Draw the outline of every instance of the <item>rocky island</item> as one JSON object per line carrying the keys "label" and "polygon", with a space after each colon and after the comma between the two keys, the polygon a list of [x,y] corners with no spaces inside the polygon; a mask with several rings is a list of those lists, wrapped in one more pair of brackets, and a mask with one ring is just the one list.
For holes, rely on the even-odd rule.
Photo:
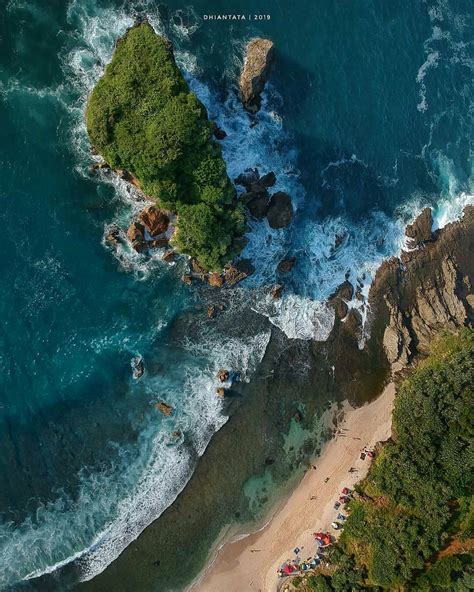
{"label": "rocky island", "polygon": [[[212,136],[216,128],[208,119],[205,108],[190,90],[175,62],[172,47],[168,40],[156,34],[148,22],[141,22],[129,30],[117,43],[112,60],[90,95],[86,110],[87,129],[92,146],[111,168],[126,175],[157,207],[148,212],[129,229],[129,238],[136,250],[142,251],[150,247],[150,240],[158,241],[157,246],[162,246],[169,240],[181,252],[197,259],[204,270],[219,270],[239,253],[238,239],[246,229],[242,206],[237,202],[234,189],[227,175],[220,148]],[[163,223],[171,214],[177,214],[176,232],[170,237],[165,235],[168,225]],[[150,219],[150,214],[157,220],[157,225]]]}

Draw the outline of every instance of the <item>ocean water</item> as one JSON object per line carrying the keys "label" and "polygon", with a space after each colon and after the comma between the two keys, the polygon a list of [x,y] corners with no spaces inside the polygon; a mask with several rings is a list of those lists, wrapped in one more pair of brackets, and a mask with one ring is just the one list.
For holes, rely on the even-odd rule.
{"label": "ocean water", "polygon": [[[0,260],[0,590],[77,559],[83,581],[101,572],[181,492],[214,433],[224,425],[230,411],[215,395],[215,371],[223,366],[240,371],[247,382],[258,369],[275,326],[291,339],[326,340],[334,319],[324,302],[346,276],[366,294],[378,264],[403,246],[403,228],[426,204],[434,207],[437,227],[457,218],[474,193],[472,146],[474,35],[472,4],[469,0],[335,2],[331,0],[267,3],[198,0],[184,8],[177,1],[3,0],[0,5],[0,136],[2,244]],[[141,204],[126,183],[90,173],[91,156],[83,123],[84,101],[113,52],[114,42],[143,13],[157,30],[173,41],[178,64],[212,117],[228,134],[221,146],[231,179],[250,166],[277,173],[277,189],[290,193],[297,213],[290,228],[274,232],[265,222],[251,222],[245,256],[252,258],[257,272],[236,290],[219,295],[204,288],[185,287],[180,280],[185,261],[168,266],[156,255],[149,259],[122,248],[114,252],[105,245],[104,233],[111,222],[124,228]],[[237,100],[236,82],[246,41],[255,35],[271,36],[277,47],[277,65],[258,115],[250,119]],[[285,298],[275,304],[266,288],[277,280],[276,265],[285,255],[297,255],[297,266],[285,281]],[[270,21],[208,21],[204,14],[252,13],[256,11],[271,15]],[[146,374],[139,382],[132,381],[130,361],[138,353],[145,359]],[[205,316],[208,302],[225,301],[227,312],[211,323]],[[172,416],[164,419],[153,406],[163,399],[175,408]]]}

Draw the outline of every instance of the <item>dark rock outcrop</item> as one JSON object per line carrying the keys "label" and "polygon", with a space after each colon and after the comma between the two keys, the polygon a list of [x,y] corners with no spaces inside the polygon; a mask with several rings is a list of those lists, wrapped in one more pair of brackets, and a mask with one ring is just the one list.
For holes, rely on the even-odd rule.
{"label": "dark rock outcrop", "polygon": [[140,379],[143,375],[145,371],[145,368],[143,359],[140,355],[133,357],[131,362],[133,377],[133,379],[136,380]]}
{"label": "dark rock outcrop", "polygon": [[232,265],[225,268],[223,276],[225,284],[231,287],[246,278],[254,272],[254,268],[250,261],[251,260],[242,259]]}
{"label": "dark rock outcrop", "polygon": [[165,232],[168,228],[170,220],[168,216],[164,210],[160,209],[153,205],[150,205],[141,211],[138,217],[139,222],[140,222],[152,237],[154,237]]}
{"label": "dark rock outcrop", "polygon": [[349,309],[347,303],[348,301],[352,300],[354,292],[353,286],[350,282],[346,280],[337,289],[333,295],[329,298],[329,302],[333,307],[335,311],[337,317],[341,319],[345,318],[348,313]]}
{"label": "dark rock outcrop", "polygon": [[290,196],[286,193],[282,192],[277,192],[271,197],[267,214],[267,219],[271,228],[276,229],[284,228],[290,224],[293,216],[293,209]]}
{"label": "dark rock outcrop", "polygon": [[276,285],[272,287],[270,293],[273,299],[280,299],[282,295],[284,287],[284,285],[282,284],[276,284]]}
{"label": "dark rock outcrop", "polygon": [[225,369],[220,369],[217,374],[218,381],[225,382],[229,379],[230,375],[229,371]]}
{"label": "dark rock outcrop", "polygon": [[227,133],[222,129],[216,125],[214,125],[213,133],[214,137],[218,140],[222,140],[226,138],[227,137]]}
{"label": "dark rock outcrop", "polygon": [[148,248],[147,244],[144,237],[144,226],[140,223],[134,220],[130,225],[127,231],[127,236],[134,250],[140,253],[145,252]]}
{"label": "dark rock outcrop", "polygon": [[155,408],[166,416],[171,416],[173,412],[173,407],[168,404],[162,401],[160,401],[155,404]]}
{"label": "dark rock outcrop", "polygon": [[277,267],[277,271],[284,274],[289,273],[293,268],[296,262],[296,257],[292,256],[294,257],[289,257],[281,260],[278,265]]}
{"label": "dark rock outcrop", "polygon": [[244,203],[252,217],[258,220],[263,219],[266,215],[268,211],[269,205],[269,197],[266,191],[262,192],[247,192],[242,195],[241,198],[242,203]]}
{"label": "dark rock outcrop", "polygon": [[407,226],[405,233],[409,239],[408,244],[410,248],[414,248],[423,244],[431,239],[432,235],[433,218],[431,209],[427,207],[420,214],[413,223]]}
{"label": "dark rock outcrop", "polygon": [[175,258],[175,251],[171,250],[168,250],[163,254],[162,259],[164,262],[171,263]]}
{"label": "dark rock outcrop", "polygon": [[116,246],[119,244],[120,240],[120,230],[118,226],[114,224],[111,224],[106,230],[105,236],[105,240],[108,245],[111,246]]}
{"label": "dark rock outcrop", "polygon": [[235,184],[242,186],[248,191],[250,191],[252,184],[259,182],[260,176],[258,171],[255,167],[254,169],[247,169],[236,178],[234,180]]}
{"label": "dark rock outcrop", "polygon": [[247,46],[243,69],[240,78],[240,89],[242,101],[247,110],[254,113],[259,110],[261,103],[261,99],[260,94],[263,92],[265,85],[269,78],[275,61],[275,54],[273,42],[267,39],[257,38],[250,41]]}
{"label": "dark rock outcrop", "polygon": [[[375,321],[383,327],[383,346],[394,373],[406,367],[415,355],[427,353],[434,338],[443,330],[455,330],[464,325],[470,325],[474,322],[473,297],[474,275],[474,206],[467,206],[464,211],[463,218],[443,228],[421,249],[403,253],[400,258],[393,258],[381,264],[371,288],[369,298]],[[425,239],[429,235],[427,222],[431,215],[424,214],[423,232],[419,229],[412,234]],[[431,223],[429,227],[431,236]]]}

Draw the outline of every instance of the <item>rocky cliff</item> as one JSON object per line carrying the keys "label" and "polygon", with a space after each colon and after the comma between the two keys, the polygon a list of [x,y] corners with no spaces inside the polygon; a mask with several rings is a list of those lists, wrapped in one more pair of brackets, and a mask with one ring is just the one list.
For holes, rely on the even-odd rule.
{"label": "rocky cliff", "polygon": [[399,258],[392,258],[380,266],[371,289],[369,299],[374,332],[379,334],[393,373],[400,371],[410,362],[415,355],[427,353],[431,340],[443,330],[455,330],[464,325],[471,325],[474,321],[474,206],[466,206],[461,220],[454,222],[435,232],[431,232],[431,211],[425,209],[418,219],[407,228],[407,236],[411,239],[409,243],[411,250],[402,252]]}
{"label": "rocky cliff", "polygon": [[247,110],[254,113],[259,110],[261,101],[260,96],[264,89],[265,85],[269,78],[274,64],[275,56],[273,42],[267,39],[257,38],[250,41],[247,46],[244,64],[240,79],[240,90],[243,103]]}

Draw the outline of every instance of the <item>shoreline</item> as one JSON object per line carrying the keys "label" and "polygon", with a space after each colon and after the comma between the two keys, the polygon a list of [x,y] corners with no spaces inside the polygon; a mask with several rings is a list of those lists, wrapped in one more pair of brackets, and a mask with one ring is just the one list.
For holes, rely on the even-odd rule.
{"label": "shoreline", "polygon": [[[369,459],[359,459],[361,449],[374,446],[377,442],[387,440],[391,434],[391,418],[396,386],[391,382],[384,389],[381,395],[372,402],[354,409],[346,403],[344,417],[338,426],[338,434],[324,446],[322,452],[312,463],[317,469],[308,470],[284,502],[277,506],[263,527],[239,538],[225,542],[218,547],[202,572],[186,590],[190,592],[240,592],[244,590],[259,592],[275,592],[280,581],[277,575],[278,566],[289,558],[294,558],[293,549],[300,546],[302,558],[314,554],[316,547],[312,534],[316,530],[335,532],[330,525],[335,518],[336,512],[333,507],[343,487],[352,487],[367,475],[370,465]],[[355,467],[357,472],[348,473],[350,467]]]}

